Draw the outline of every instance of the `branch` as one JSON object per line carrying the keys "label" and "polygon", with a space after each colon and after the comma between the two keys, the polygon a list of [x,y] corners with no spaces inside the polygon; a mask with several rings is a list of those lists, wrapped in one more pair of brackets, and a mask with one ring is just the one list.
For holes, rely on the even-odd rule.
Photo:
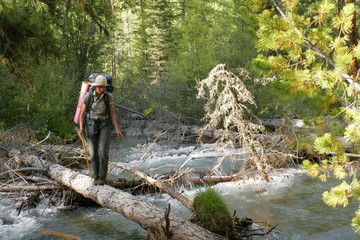
{"label": "branch", "polygon": [[169,218],[170,210],[170,204],[168,204],[168,206],[166,210],[164,218],[165,222],[165,227],[163,226],[161,226],[164,232],[164,234],[169,240],[171,237],[171,233],[169,229],[170,229],[170,222]]}
{"label": "branch", "polygon": [[[273,227],[265,233],[256,233],[244,236],[243,237],[259,236],[265,236],[267,235],[277,227],[277,225],[276,225]],[[255,229],[258,230],[266,230],[264,229]]]}
{"label": "branch", "polygon": [[17,128],[19,128],[23,126],[25,126],[32,122],[33,121],[37,119],[35,118],[33,119],[32,119],[29,121],[25,123],[14,126],[12,128],[5,130],[7,131],[11,131]]}
{"label": "branch", "polygon": [[342,112],[347,111],[345,110],[351,107],[356,104],[356,103],[360,101],[360,99],[359,99],[355,101],[351,103],[351,104],[347,106],[343,109],[336,115],[331,118],[333,119],[339,116]]}
{"label": "branch", "polygon": [[[305,43],[305,46],[316,52],[316,54],[327,62],[336,70],[338,70],[338,68],[331,58],[324,53],[314,45],[312,44],[310,40],[305,37],[298,28],[294,27],[293,28],[297,34],[301,35]],[[350,75],[342,71],[340,71],[341,77],[349,83],[349,84],[353,85],[356,90],[360,90],[360,85],[352,79]],[[276,0],[271,0],[274,6],[281,16],[290,24],[291,24],[291,22],[286,16],[275,1]]]}
{"label": "branch", "polygon": [[147,120],[150,121],[150,119],[145,116],[145,115],[141,113],[126,107],[119,104],[114,103],[114,105],[129,111],[137,114],[141,116]]}
{"label": "branch", "polygon": [[134,169],[124,166],[120,164],[116,163],[117,166],[125,170],[129,171],[138,176],[142,178],[150,184],[155,186],[167,193],[172,197],[176,199],[181,202],[181,203],[191,211],[193,211],[193,204],[191,200],[185,196],[175,190],[170,188],[166,184],[159,180],[157,180],[136,169]]}
{"label": "branch", "polygon": [[284,139],[280,136],[271,147],[264,150],[264,153],[267,154],[268,153],[275,147]]}
{"label": "branch", "polygon": [[37,143],[31,146],[33,147],[42,143],[45,141],[51,136],[52,132],[50,131],[49,130],[48,134],[44,139]]}
{"label": "branch", "polygon": [[[360,158],[360,154],[345,153],[345,155],[349,157]],[[325,152],[326,154],[330,154],[335,155],[338,153],[334,152]]]}
{"label": "branch", "polygon": [[9,150],[4,147],[0,145],[0,149],[4,150],[5,151],[6,151],[7,156],[9,152]]}

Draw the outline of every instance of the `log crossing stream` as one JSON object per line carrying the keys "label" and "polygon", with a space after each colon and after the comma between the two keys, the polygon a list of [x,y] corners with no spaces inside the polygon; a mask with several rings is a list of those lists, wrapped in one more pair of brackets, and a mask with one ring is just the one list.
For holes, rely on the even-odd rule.
{"label": "log crossing stream", "polygon": [[[322,193],[334,186],[335,180],[331,180],[326,184],[308,177],[299,169],[278,169],[269,183],[256,179],[241,180],[236,182],[219,183],[213,186],[223,197],[231,212],[235,211],[239,218],[248,217],[255,221],[260,228],[266,226],[267,223],[277,226],[267,239],[350,239],[360,239],[359,235],[355,234],[349,224],[357,208],[356,204],[350,203],[349,208],[338,208],[334,209],[325,205],[321,199]],[[15,203],[8,199],[1,199],[0,204],[0,239],[58,239],[46,234],[39,229],[45,229],[70,234],[80,239],[146,239],[147,232],[138,225],[119,214],[107,208],[93,207],[79,209],[65,210],[60,206],[56,208],[47,208],[49,199],[44,199],[35,209],[23,211],[18,216],[14,207]],[[212,146],[208,144],[199,145],[185,144],[179,146],[163,143],[142,144],[143,140],[127,139],[121,141],[114,139],[112,143],[111,156],[111,161],[120,162],[129,167],[136,166],[150,175],[160,175],[176,169],[185,161],[191,158],[183,168],[194,168],[197,172],[209,170],[216,162],[216,158],[210,157],[225,154],[231,155],[238,152],[238,150],[229,150],[225,152],[214,152],[208,151]],[[147,194],[139,197],[160,208],[165,209],[167,205],[171,204],[171,212],[187,220],[191,213],[183,205],[166,194],[158,195]],[[230,157],[223,160],[222,168],[225,172],[241,167],[241,160],[232,161]],[[130,173],[117,168],[113,168],[108,178],[133,177]],[[203,187],[185,187],[181,190],[192,200],[196,192],[205,188]],[[50,201],[60,201],[60,199],[53,199]],[[253,239],[264,239],[263,236]]]}

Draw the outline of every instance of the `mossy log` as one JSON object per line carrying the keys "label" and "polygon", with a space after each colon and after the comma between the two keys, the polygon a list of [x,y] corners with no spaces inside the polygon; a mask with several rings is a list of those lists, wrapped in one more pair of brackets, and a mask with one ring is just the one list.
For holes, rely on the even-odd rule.
{"label": "mossy log", "polygon": [[[217,234],[211,232],[197,225],[183,219],[171,213],[167,215],[165,210],[159,208],[130,194],[114,188],[108,185],[98,186],[93,185],[90,177],[73,170],[68,169],[58,164],[52,164],[41,159],[34,155],[21,155],[19,150],[12,150],[9,154],[14,160],[27,166],[38,167],[46,167],[48,170],[47,174],[55,181],[72,189],[84,196],[96,202],[102,206],[113,210],[121,214],[127,218],[137,223],[146,230],[152,233],[152,236],[157,239],[172,239],[176,240],[185,239],[226,239]],[[169,223],[169,228],[165,227]]]}

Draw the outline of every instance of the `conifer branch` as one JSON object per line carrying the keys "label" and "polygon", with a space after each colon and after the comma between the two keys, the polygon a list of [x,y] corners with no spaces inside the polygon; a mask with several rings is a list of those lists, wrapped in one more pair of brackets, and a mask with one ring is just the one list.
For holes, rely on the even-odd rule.
{"label": "conifer branch", "polygon": [[[318,56],[326,61],[331,66],[336,70],[338,70],[339,69],[334,62],[329,56],[324,53],[313,44],[312,44],[310,40],[305,37],[298,28],[294,26],[293,28],[296,33],[302,36],[303,39],[305,44],[305,47],[309,48],[315,52]],[[355,82],[350,75],[342,71],[340,73],[342,78],[345,80],[357,90],[360,90],[360,86],[359,83]],[[291,21],[287,18],[285,14],[281,9],[275,0],[271,0],[274,6],[281,16],[291,25]]]}

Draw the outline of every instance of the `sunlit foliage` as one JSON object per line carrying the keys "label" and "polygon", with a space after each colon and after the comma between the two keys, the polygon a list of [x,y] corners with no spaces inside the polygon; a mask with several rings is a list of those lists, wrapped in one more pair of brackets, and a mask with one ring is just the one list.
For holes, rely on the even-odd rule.
{"label": "sunlit foliage", "polygon": [[[349,142],[353,143],[353,153],[359,153],[358,141],[359,135],[358,97],[356,93],[360,88],[356,81],[357,77],[352,70],[354,60],[359,56],[357,47],[350,41],[350,37],[354,37],[353,24],[354,13],[359,11],[358,4],[336,1],[321,0],[317,1],[281,1],[277,0],[265,1],[251,0],[253,1],[243,1],[243,8],[248,10],[248,15],[252,15],[254,24],[254,30],[258,39],[256,47],[261,53],[253,62],[259,71],[270,76],[274,74],[278,77],[279,81],[309,95],[322,95],[326,101],[322,113],[330,114],[339,113],[347,122],[343,137]],[[327,161],[323,161],[319,163],[303,162],[303,168],[307,170],[311,177],[316,177],[325,182],[331,173],[338,179],[344,179],[349,176],[353,178],[352,183],[343,182],[329,191],[324,193],[323,199],[326,204],[334,207],[338,205],[347,206],[350,197],[359,199],[358,187],[355,170],[348,165],[349,160],[346,154],[342,142],[329,133],[324,133],[315,142],[315,147],[319,153],[334,155]],[[359,221],[358,216],[353,219],[353,226],[359,231]]]}

